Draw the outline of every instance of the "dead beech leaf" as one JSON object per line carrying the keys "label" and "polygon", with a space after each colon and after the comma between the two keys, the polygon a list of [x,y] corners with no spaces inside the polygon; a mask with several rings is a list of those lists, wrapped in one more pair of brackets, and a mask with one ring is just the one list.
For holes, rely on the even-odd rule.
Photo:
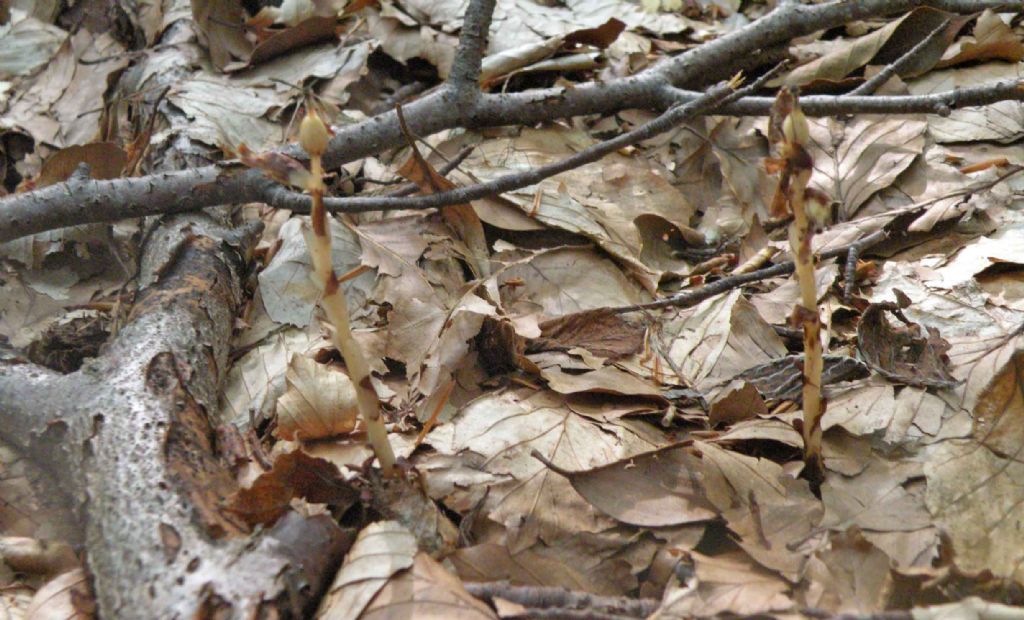
{"label": "dead beech leaf", "polygon": [[68,36],[67,32],[56,26],[32,17],[28,17],[15,23],[7,23],[0,25],[0,80],[8,80],[15,76],[27,75],[49,62]]}
{"label": "dead beech leaf", "polygon": [[583,392],[628,395],[645,397],[667,404],[660,390],[657,386],[615,366],[605,366],[596,370],[582,373],[567,373],[557,366],[541,368],[541,377],[545,379],[552,390],[562,394],[577,394]]}
{"label": "dead beech leaf", "polygon": [[[310,324],[315,315],[315,307],[322,290],[310,279],[311,260],[303,232],[308,226],[306,218],[291,218],[280,229],[281,246],[271,261],[259,274],[259,286],[265,308],[273,321],[303,327]],[[329,223],[332,245],[332,263],[339,275],[360,266],[360,239],[348,228],[334,218],[330,218]],[[358,318],[366,303],[367,298],[375,279],[375,274],[367,272],[343,284],[350,311],[354,318]]]}
{"label": "dead beech leaf", "polygon": [[356,620],[385,585],[396,573],[413,565],[417,550],[416,539],[409,531],[394,521],[384,521],[370,524],[360,531],[355,542],[346,556],[343,564],[323,599],[315,616],[319,620]]}
{"label": "dead beech leaf", "polygon": [[49,581],[37,591],[25,612],[25,617],[31,620],[88,620],[95,617],[95,603],[90,586],[89,578],[84,569],[74,569],[60,575]]}
{"label": "dead beech leaf", "polygon": [[882,531],[911,531],[929,527],[931,520],[920,493],[911,493],[906,486],[908,479],[921,477],[920,464],[887,460],[875,454],[867,458],[866,469],[855,476],[829,474],[821,489],[825,514],[820,525],[835,530],[844,530],[853,525],[865,530]]}
{"label": "dead beech leaf", "polygon": [[896,413],[895,392],[893,385],[881,377],[875,376],[838,393],[829,399],[828,406],[821,422],[823,431],[838,426],[854,436],[869,435],[886,428],[891,424]]}
{"label": "dead beech leaf", "polygon": [[667,591],[659,609],[649,616],[649,620],[682,620],[697,617],[714,617],[720,614],[745,616],[765,614],[788,609],[794,605],[788,594],[790,587],[783,579],[754,563],[744,553],[735,551],[712,557],[695,552],[690,553],[695,571],[696,587],[693,591],[686,584]]}
{"label": "dead beech leaf", "polygon": [[[858,326],[858,350],[862,358],[870,367],[890,380],[916,386],[942,388],[954,387],[957,382],[950,372],[948,354],[950,346],[935,327],[924,327],[905,318],[897,305],[889,302],[871,304],[865,311]],[[891,313],[902,321],[906,327],[896,328],[886,319],[886,313]]]}
{"label": "dead beech leaf", "polygon": [[[1018,352],[1024,348],[1024,339],[1019,333],[1008,336],[1002,335],[983,338],[968,336],[952,339],[950,357],[954,367],[953,372],[955,377],[962,382],[956,398],[953,404],[969,412],[973,412],[995,378],[1005,372],[1008,365],[1015,365],[1014,359]],[[982,414],[991,421],[990,411]]]}
{"label": "dead beech leaf", "polygon": [[540,323],[541,335],[537,338],[531,339],[527,347],[528,352],[555,350],[565,351],[575,347],[580,347],[597,356],[612,360],[635,353],[642,346],[645,329],[644,324],[630,320],[623,314],[614,312],[605,307],[562,316]]}
{"label": "dead beech leaf", "polygon": [[[440,208],[442,215],[448,224],[468,249],[467,259],[476,277],[486,277],[490,275],[490,265],[488,248],[481,221],[471,204],[458,204]],[[415,183],[423,194],[427,195],[456,189],[456,185],[437,172],[427,161],[413,153],[398,171],[400,175]]]}
{"label": "dead beech leaf", "polygon": [[911,76],[926,73],[938,62],[946,48],[959,31],[969,20],[969,16],[958,16],[928,7],[921,7],[912,11],[902,18],[887,24],[881,28],[841,46],[836,50],[796,69],[779,82],[786,85],[799,86],[820,80],[839,81],[869,63],[884,65],[894,61],[926,37],[947,19],[951,20],[945,32],[914,58],[914,62],[902,72],[900,76]]}
{"label": "dead beech leaf", "polygon": [[[554,248],[534,255],[526,261],[511,265],[497,276],[501,285],[502,303],[507,310],[530,314],[536,313],[539,305],[546,317],[555,317],[597,308],[633,305],[648,298],[634,279],[629,278],[615,263],[587,248]],[[508,286],[513,281],[516,286]]]}
{"label": "dead beech leaf", "polygon": [[781,466],[769,460],[740,454],[706,442],[695,442],[695,446],[702,454],[704,478],[703,482],[706,496],[722,514],[731,529],[739,538],[738,543],[756,562],[779,573],[788,580],[797,582],[804,564],[818,537],[818,526],[822,513],[821,503],[811,493],[806,481],[795,479],[784,473]]}
{"label": "dead beech leaf", "polygon": [[227,510],[243,519],[250,525],[271,524],[287,511],[293,498],[302,498],[312,503],[322,503],[346,507],[358,499],[358,492],[342,479],[336,466],[326,460],[310,456],[301,450],[278,455],[271,470],[262,474],[247,488],[239,489],[229,503]]}
{"label": "dead beech leaf", "polygon": [[572,488],[568,481],[551,471],[530,455],[534,450],[562,469],[578,471],[597,467],[656,448],[651,439],[639,436],[622,423],[601,423],[577,414],[570,409],[562,396],[548,391],[519,390],[481,396],[461,409],[449,423],[435,428],[424,440],[442,454],[475,454],[484,457],[484,470],[502,478],[490,486],[480,508],[482,514],[506,527],[510,552],[517,553],[532,546],[540,539],[551,545],[584,532],[600,532],[615,523],[594,508]]}
{"label": "dead beech leaf", "polygon": [[988,570],[997,577],[1020,581],[1024,580],[1024,569],[1020,557],[1020,549],[1024,548],[1024,531],[1018,526],[1024,519],[1024,489],[1020,483],[1024,478],[1024,466],[1020,458],[1020,447],[1008,458],[1001,457],[973,440],[950,440],[930,446],[924,461],[924,471],[927,482],[927,505],[936,522],[950,537],[953,564],[969,574]]}
{"label": "dead beech leaf", "polygon": [[90,177],[94,179],[114,179],[120,176],[127,160],[127,155],[119,146],[110,142],[100,142],[91,144],[70,146],[62,149],[46,160],[36,181],[37,187],[43,187],[67,180],[76,170],[81,163],[89,164]]}
{"label": "dead beech leaf", "polygon": [[248,60],[253,50],[253,45],[245,36],[244,26],[245,22],[244,13],[241,3],[234,0],[191,0],[192,13],[202,41],[207,47],[212,61],[220,69],[224,69],[233,62],[239,61],[244,62]]}
{"label": "dead beech leaf", "polygon": [[416,553],[412,567],[396,574],[388,581],[359,616],[360,620],[391,620],[398,615],[395,610],[400,609],[401,617],[429,620],[470,620],[495,619],[499,618],[486,604],[469,594],[458,579],[426,553]]}
{"label": "dead beech leaf", "polygon": [[252,50],[250,59],[244,63],[235,63],[225,68],[229,70],[242,69],[259,65],[291,51],[305,46],[337,39],[335,28],[338,20],[334,17],[313,16],[274,34],[260,43]]}
{"label": "dead beech leaf", "polygon": [[937,67],[942,68],[967,62],[997,59],[1013,62],[1024,60],[1024,42],[1001,17],[990,9],[986,9],[977,20],[972,37],[965,37],[951,48]]}
{"label": "dead beech leaf", "polygon": [[275,411],[277,398],[284,393],[286,386],[285,376],[292,354],[308,354],[320,348],[330,346],[330,342],[318,333],[292,328],[280,331],[261,341],[233,364],[227,375],[220,405],[222,419],[241,426],[254,419],[261,421],[269,419]]}
{"label": "dead beech leaf", "polygon": [[502,544],[485,543],[457,549],[450,558],[462,580],[478,582],[507,581],[521,585],[552,586],[575,590],[593,591],[589,577],[579,572],[578,568],[555,558],[544,557],[529,548],[514,554]]}
{"label": "dead beech leaf", "polygon": [[[503,200],[533,220],[554,229],[585,237],[606,251],[649,291],[656,291],[661,272],[641,261],[644,240],[636,220],[640,215],[656,215],[680,228],[688,226],[694,210],[687,197],[671,184],[656,166],[646,159],[614,153],[602,159],[601,164],[591,164],[562,173],[535,185],[502,194]],[[560,160],[596,142],[584,132],[551,126],[540,129],[524,129],[515,136],[482,141],[460,167],[481,181],[489,181],[504,175],[533,168]],[[458,149],[476,136],[468,135],[446,147]],[[499,221],[488,221],[494,225],[501,225]]]}
{"label": "dead beech leaf", "polygon": [[830,545],[817,553],[808,561],[807,576],[809,583],[805,604],[811,607],[828,610],[834,613],[849,613],[853,614],[870,613],[874,610],[884,609],[894,586],[889,557],[866,539],[858,528],[852,527],[843,532],[830,535]]}
{"label": "dead beech leaf", "polygon": [[355,428],[358,415],[358,408],[354,386],[346,374],[302,355],[293,354],[286,373],[286,391],[277,401],[278,424],[275,433],[278,437],[305,441],[324,438],[351,432]]}
{"label": "dead beech leaf", "polygon": [[30,574],[57,575],[80,566],[80,562],[73,549],[65,542],[57,540],[51,541],[20,536],[0,536],[0,560],[14,571]]}
{"label": "dead beech leaf", "polygon": [[678,319],[668,322],[662,329],[662,337],[668,339],[668,356],[681,370],[683,379],[699,389],[710,387],[721,381],[729,379],[750,368],[786,355],[787,351],[784,343],[771,326],[764,321],[738,289],[702,302],[691,312]]}
{"label": "dead beech leaf", "polygon": [[[1024,132],[1024,111],[1018,102],[1003,101],[980,107],[967,107],[954,109],[948,116],[928,115],[927,120],[932,137],[940,143],[983,141],[993,141],[1006,144],[1018,141]],[[1009,80],[1017,82],[1020,78],[1019,63],[990,62],[974,66],[935,71],[906,83],[912,95],[922,95]]]}
{"label": "dead beech leaf", "polygon": [[709,422],[713,428],[722,425],[731,425],[736,422],[753,418],[768,413],[768,408],[757,387],[747,381],[733,381],[719,392],[710,402],[709,417]]}
{"label": "dead beech leaf", "polygon": [[822,191],[840,203],[840,221],[852,219],[860,207],[876,192],[889,186],[924,150],[927,124],[923,117],[882,119],[860,116],[847,122],[833,118],[809,119],[811,138],[809,150],[814,159],[815,169],[810,185]]}
{"label": "dead beech leaf", "polygon": [[370,484],[371,494],[370,504],[376,511],[406,528],[417,539],[417,548],[436,558],[446,557],[456,548],[459,538],[459,530],[448,517],[426,493],[419,480],[409,477],[384,477],[375,470],[368,473],[366,477]]}
{"label": "dead beech leaf", "polygon": [[1017,349],[1006,363],[992,378],[990,382],[979,395],[973,411],[973,435],[975,440],[997,454],[1007,458],[1014,458],[1024,450],[1024,351]]}
{"label": "dead beech leaf", "polygon": [[708,520],[716,517],[717,511],[704,499],[699,480],[701,475],[698,461],[686,446],[673,446],[624,459],[592,470],[569,472],[558,472],[566,476],[574,488],[592,505],[620,522],[643,527],[662,527]]}

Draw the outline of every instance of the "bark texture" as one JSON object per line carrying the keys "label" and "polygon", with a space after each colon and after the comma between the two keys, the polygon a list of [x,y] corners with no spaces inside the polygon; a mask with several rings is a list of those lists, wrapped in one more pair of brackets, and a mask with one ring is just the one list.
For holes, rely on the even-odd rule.
{"label": "bark texture", "polygon": [[293,514],[262,535],[252,536],[244,524],[224,509],[224,500],[235,490],[234,477],[216,446],[216,433],[207,413],[215,408],[221,375],[226,368],[231,326],[241,298],[238,277],[246,244],[253,240],[221,226],[208,216],[196,215],[166,221],[151,238],[144,256],[143,279],[150,283],[141,294],[128,323],[104,354],[73,374],[63,376],[11,359],[0,369],[0,409],[6,413],[3,438],[44,464],[65,483],[86,530],[87,559],[103,618],[231,618],[298,617],[313,602],[347,545],[342,530],[328,517],[306,519]]}
{"label": "bark texture", "polygon": [[[216,423],[211,419],[226,370],[234,321],[243,300],[241,281],[258,229],[232,229],[221,216],[193,211],[152,223],[141,253],[137,295],[127,323],[99,356],[74,373],[62,375],[29,363],[13,354],[0,355],[0,437],[49,471],[62,487],[85,532],[86,559],[102,618],[299,618],[318,602],[324,579],[330,579],[349,542],[346,534],[330,517],[304,518],[291,512],[270,529],[255,534],[227,508],[226,499],[237,490],[231,459],[218,448]],[[172,137],[168,143],[152,145],[151,165],[160,179],[188,179],[188,184],[151,184],[138,202],[140,216],[153,199],[167,199],[186,205],[198,193],[217,205],[245,198],[225,191],[217,182],[219,166],[205,166],[207,146]],[[201,55],[191,21],[179,20],[164,33],[165,54],[177,54],[175,66],[187,71]],[[121,76],[120,90],[158,92],[181,76],[166,71],[154,76],[142,62]],[[75,213],[102,208],[102,202],[72,188],[69,195]],[[162,115],[173,126],[188,121],[166,105]],[[192,184],[207,171],[213,172],[201,189]]]}

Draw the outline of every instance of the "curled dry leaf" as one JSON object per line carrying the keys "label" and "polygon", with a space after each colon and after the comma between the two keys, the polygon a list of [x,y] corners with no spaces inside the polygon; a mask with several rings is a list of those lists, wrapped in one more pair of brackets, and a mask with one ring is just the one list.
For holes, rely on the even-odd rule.
{"label": "curled dry leaf", "polygon": [[916,56],[912,64],[901,72],[903,76],[924,74],[936,64],[955,35],[967,22],[970,18],[957,16],[928,7],[921,7],[875,31],[841,46],[833,52],[819,58],[796,69],[780,81],[788,85],[803,85],[818,81],[839,81],[869,63],[883,65],[893,62],[949,19],[944,32],[924,50]]}
{"label": "curled dry leaf", "polygon": [[[863,360],[873,369],[889,379],[909,385],[942,389],[954,387],[958,381],[950,374],[948,352],[950,345],[934,327],[923,327],[906,319],[898,305],[891,302],[883,302],[870,305],[864,313],[858,327],[858,350]],[[904,323],[904,328],[893,327],[884,315],[890,312]]]}
{"label": "curled dry leaf", "polygon": [[308,440],[324,438],[351,432],[355,428],[358,415],[355,389],[349,377],[340,371],[299,354],[293,354],[286,373],[286,391],[277,401],[278,424],[275,435],[285,439]]}
{"label": "curled dry leaf", "polygon": [[974,28],[973,37],[966,37],[953,46],[937,66],[941,68],[971,61],[998,59],[1014,62],[1024,61],[1024,42],[996,12],[986,9],[979,18]]}

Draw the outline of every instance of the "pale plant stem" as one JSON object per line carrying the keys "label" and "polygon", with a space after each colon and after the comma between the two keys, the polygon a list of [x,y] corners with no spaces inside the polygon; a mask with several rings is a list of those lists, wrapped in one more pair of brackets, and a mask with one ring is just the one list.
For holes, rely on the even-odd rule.
{"label": "pale plant stem", "polygon": [[307,236],[316,281],[323,291],[321,303],[328,321],[333,327],[332,341],[341,354],[356,391],[358,409],[366,425],[368,439],[385,476],[392,475],[395,459],[381,415],[379,399],[371,381],[369,365],[362,350],[353,338],[346,297],[333,269],[331,257],[331,241],[323,199],[324,190],[321,157],[313,155],[311,159],[311,177],[307,188],[312,198],[312,208],[311,215],[313,234]]}
{"label": "pale plant stem", "polygon": [[821,378],[823,367],[823,359],[813,256],[811,251],[812,227],[804,207],[804,193],[811,175],[811,170],[798,170],[792,181],[790,203],[794,219],[789,229],[790,244],[794,255],[795,270],[800,289],[802,311],[798,312],[804,335],[803,430],[805,464],[814,470],[812,475],[817,478],[823,473],[821,449],[821,428],[820,419],[823,413],[821,397]]}

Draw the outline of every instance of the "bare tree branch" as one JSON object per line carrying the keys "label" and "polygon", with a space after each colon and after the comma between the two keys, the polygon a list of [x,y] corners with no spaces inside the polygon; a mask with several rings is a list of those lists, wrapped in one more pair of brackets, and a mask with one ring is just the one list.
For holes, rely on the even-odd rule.
{"label": "bare tree branch", "polygon": [[104,354],[71,375],[60,375],[12,360],[0,365],[0,408],[5,413],[0,436],[52,471],[70,495],[84,526],[89,566],[101,612],[106,618],[301,617],[316,600],[321,586],[343,551],[341,529],[329,518],[286,517],[270,530],[254,536],[223,507],[223,499],[237,485],[230,470],[214,449],[209,412],[216,410],[221,378],[228,367],[230,337],[241,296],[239,285],[243,263],[233,256],[255,241],[253,229],[244,239],[200,213],[169,220],[151,236],[143,258],[143,279],[152,282],[141,294],[128,323]]}
{"label": "bare tree branch", "polygon": [[496,0],[471,0],[464,16],[459,43],[447,83],[453,88],[463,101],[472,102],[479,93],[479,81],[481,66]]}
{"label": "bare tree branch", "polygon": [[[874,0],[858,2],[848,1],[817,5],[787,5],[742,29],[663,62],[639,74],[607,83],[580,84],[571,89],[554,88],[511,94],[479,94],[475,105],[465,105],[456,89],[447,86],[403,107],[411,131],[420,137],[458,126],[470,128],[543,122],[559,118],[596,113],[608,113],[627,108],[666,109],[701,95],[671,86],[700,81],[706,72],[795,36],[843,24],[849,20],[894,13],[925,5],[952,11],[974,12],[985,8],[1011,10],[1019,7],[1019,3],[993,0]],[[113,181],[74,180],[0,200],[0,242],[59,227],[163,213],[178,213],[231,202],[260,201],[308,212],[308,199],[304,203],[256,173],[227,165]],[[862,113],[946,113],[955,108],[1024,98],[1024,89],[1018,84],[1006,83],[921,96],[891,97],[810,96],[803,99],[805,112],[811,115]],[[404,144],[395,113],[391,111],[339,129],[324,159],[328,169]],[[426,209],[486,196],[467,189],[408,199],[402,204],[381,196],[331,199],[328,209],[352,212],[386,209]],[[714,112],[739,115],[766,114],[773,99],[766,97],[748,97]],[[461,53],[457,79],[469,79],[475,69],[470,52]],[[466,23],[474,27],[490,20],[490,2],[473,3],[480,12]],[[298,156],[296,148],[286,151]]]}
{"label": "bare tree branch", "polygon": [[[150,215],[180,213],[227,203],[258,201],[304,213],[309,213],[310,203],[308,197],[276,184],[258,173],[227,164],[148,176],[104,181],[76,179],[27,193],[14,195],[0,201],[0,242],[61,227]],[[838,96],[812,95],[801,99],[805,112],[812,116],[863,113],[932,113],[946,115],[955,108],[986,105],[1005,100],[1024,100],[1024,85],[1012,82],[1001,83],[917,96]],[[425,196],[402,198],[387,196],[339,197],[324,199],[329,211],[353,213],[380,210],[418,210],[458,204],[527,186],[565,170],[559,170],[548,175],[514,174],[485,183]],[[518,98],[523,95],[483,95],[483,102],[478,106],[479,118],[500,124],[502,118],[526,124],[538,121],[524,108],[519,108],[512,100],[491,106],[499,98]],[[699,112],[745,116],[767,114],[773,100],[769,97],[744,97],[738,101]],[[703,94],[672,88],[667,90],[677,103],[695,102]],[[408,118],[412,118],[408,108],[404,108]]]}

